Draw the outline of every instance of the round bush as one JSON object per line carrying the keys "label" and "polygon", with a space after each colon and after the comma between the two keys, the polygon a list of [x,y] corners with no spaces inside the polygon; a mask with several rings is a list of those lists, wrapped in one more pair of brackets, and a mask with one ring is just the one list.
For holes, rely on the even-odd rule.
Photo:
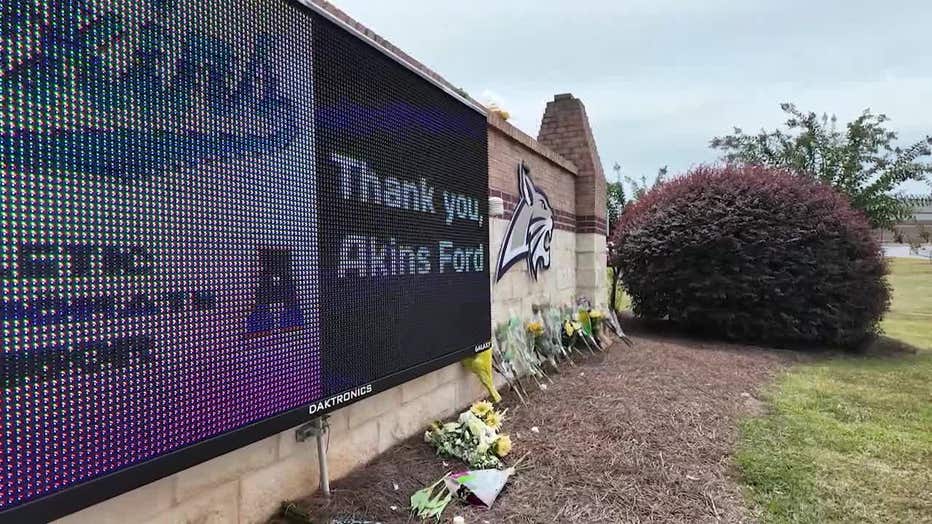
{"label": "round bush", "polygon": [[854,346],[877,332],[879,321],[889,305],[889,290],[885,278],[887,267],[865,217],[850,206],[846,198],[827,185],[785,171],[762,167],[729,165],[700,167],[651,191],[623,212],[612,240],[612,264],[622,269],[621,283],[630,296],[635,313],[645,318],[668,319],[685,327],[728,339],[797,346],[819,345]]}

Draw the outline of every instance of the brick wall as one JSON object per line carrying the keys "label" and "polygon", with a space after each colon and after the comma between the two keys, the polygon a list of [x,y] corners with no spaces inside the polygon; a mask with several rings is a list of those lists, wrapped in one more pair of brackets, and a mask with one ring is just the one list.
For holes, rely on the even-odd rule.
{"label": "brick wall", "polygon": [[490,196],[503,198],[506,205],[506,214],[503,218],[508,219],[518,200],[517,167],[520,162],[524,162],[529,168],[532,179],[548,196],[554,211],[556,225],[559,229],[576,232],[576,212],[575,189],[577,171],[575,166],[521,131],[494,114],[488,116],[489,124],[489,178]]}
{"label": "brick wall", "polygon": [[553,102],[548,102],[542,121],[538,138],[539,142],[574,163],[578,170],[578,176],[575,195],[577,207],[581,210],[577,217],[577,225],[580,232],[597,233],[606,234],[606,182],[589,121],[583,103],[570,94],[555,95]]}
{"label": "brick wall", "polygon": [[[575,303],[576,297],[576,240],[577,232],[576,185],[578,174],[576,166],[497,116],[489,114],[490,196],[502,197],[505,202],[505,216],[490,220],[490,251],[492,263],[492,313],[493,325],[505,321],[512,315],[529,317],[533,305],[546,303],[558,305]],[[554,212],[555,229],[551,244],[551,268],[540,272],[536,281],[531,277],[525,264],[516,264],[499,281],[495,283],[494,265],[499,254],[501,242],[518,201],[517,167],[522,161],[527,165],[534,183],[547,194]]]}
{"label": "brick wall", "polygon": [[[239,449],[56,521],[57,524],[121,524],[128,522],[151,524],[229,524],[265,522],[276,510],[282,500],[300,497],[314,492],[318,484],[318,466],[315,440],[297,443],[293,429]],[[474,378],[456,364],[361,401],[331,414],[328,456],[331,478],[340,478],[409,436],[422,432],[431,421],[454,414],[456,409],[482,397],[484,391]]]}
{"label": "brick wall", "polygon": [[607,184],[584,104],[571,94],[560,94],[547,104],[538,136],[538,141],[572,162],[578,168],[575,186],[576,218],[576,290],[578,294],[588,297],[595,305],[604,306],[606,302],[605,293],[608,284],[605,269],[607,254],[606,236],[607,231],[606,212]]}

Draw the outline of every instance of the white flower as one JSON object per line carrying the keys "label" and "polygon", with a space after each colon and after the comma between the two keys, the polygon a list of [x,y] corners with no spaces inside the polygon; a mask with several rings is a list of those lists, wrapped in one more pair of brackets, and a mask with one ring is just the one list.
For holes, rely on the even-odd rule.
{"label": "white flower", "polygon": [[480,437],[486,433],[489,429],[483,420],[479,418],[470,412],[465,412],[460,418],[460,419],[474,436]]}

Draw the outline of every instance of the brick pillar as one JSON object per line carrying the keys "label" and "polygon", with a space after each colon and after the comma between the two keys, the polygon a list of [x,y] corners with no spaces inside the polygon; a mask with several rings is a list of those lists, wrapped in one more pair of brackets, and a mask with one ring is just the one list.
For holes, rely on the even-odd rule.
{"label": "brick pillar", "polygon": [[575,182],[575,197],[577,221],[576,229],[577,295],[589,298],[594,304],[604,307],[607,303],[607,290],[606,203],[607,193],[605,177],[585,108],[583,102],[569,94],[558,94],[546,107],[537,140],[574,163],[578,169],[578,176]]}

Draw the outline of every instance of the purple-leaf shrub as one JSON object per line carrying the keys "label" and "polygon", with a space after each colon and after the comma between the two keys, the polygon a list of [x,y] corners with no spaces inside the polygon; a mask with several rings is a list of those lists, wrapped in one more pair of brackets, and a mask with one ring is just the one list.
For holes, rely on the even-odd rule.
{"label": "purple-leaf shrub", "polygon": [[667,319],[688,328],[728,339],[787,346],[854,346],[877,332],[880,319],[889,306],[890,294],[885,277],[887,267],[865,216],[851,207],[846,198],[825,184],[778,169],[752,166],[701,166],[654,189],[624,211],[612,239],[612,263],[622,269],[622,285],[631,298],[635,314],[646,318]]}

